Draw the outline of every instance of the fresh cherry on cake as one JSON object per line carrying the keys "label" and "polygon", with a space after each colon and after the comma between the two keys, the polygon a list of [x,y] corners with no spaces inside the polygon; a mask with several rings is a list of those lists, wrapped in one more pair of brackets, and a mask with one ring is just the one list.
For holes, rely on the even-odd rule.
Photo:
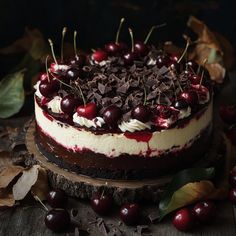
{"label": "fresh cherry on cake", "polygon": [[155,114],[164,119],[168,119],[172,114],[172,110],[167,106],[163,105],[158,105],[156,108]]}
{"label": "fresh cherry on cake", "polygon": [[111,196],[107,194],[96,192],[98,193],[93,194],[92,198],[91,199],[91,206],[93,210],[97,213],[101,215],[105,215],[109,213],[110,212],[112,208],[113,200]]}
{"label": "fresh cherry on cake", "polygon": [[132,111],[132,118],[133,118],[145,123],[145,122],[149,121],[151,114],[150,110],[147,106],[141,105],[139,105],[135,107]]}
{"label": "fresh cherry on cake", "polygon": [[59,90],[60,86],[60,84],[58,80],[54,78],[50,80],[51,81],[45,80],[40,82],[39,86],[39,90],[41,94],[45,97],[49,98],[53,96],[53,94],[57,92]]}
{"label": "fresh cherry on cake", "polygon": [[123,222],[127,225],[135,225],[138,221],[140,217],[140,206],[138,204],[134,203],[130,203],[122,206],[120,210],[120,217]]}
{"label": "fresh cherry on cake", "polygon": [[88,119],[92,119],[96,117],[97,113],[97,107],[95,103],[91,102],[92,103],[88,103],[84,105],[82,105],[77,107],[77,114],[80,116],[84,117]]}
{"label": "fresh cherry on cake", "polygon": [[122,113],[120,108],[115,105],[112,105],[108,107],[104,110],[103,114],[103,118],[106,124],[112,129],[117,128],[118,122],[118,121],[121,117]]}
{"label": "fresh cherry on cake", "polygon": [[111,55],[115,55],[118,54],[119,50],[120,51],[119,45],[113,42],[110,43],[105,45],[105,49],[107,53]]}
{"label": "fresh cherry on cake", "polygon": [[129,52],[126,52],[128,53],[124,54],[123,58],[124,60],[124,64],[127,65],[132,65],[134,61],[138,58],[138,56],[136,52],[131,52],[133,51]]}
{"label": "fresh cherry on cake", "polygon": [[194,72],[196,72],[197,71],[199,66],[198,63],[194,62],[196,61],[190,60],[188,61],[187,61],[186,65],[187,67],[191,67]]}
{"label": "fresh cherry on cake", "polygon": [[148,52],[148,48],[146,44],[143,42],[139,41],[135,43],[134,46],[134,51],[141,56],[146,56]]}
{"label": "fresh cherry on cake", "polygon": [[178,99],[174,102],[174,107],[179,110],[184,109],[185,109],[189,106],[187,101],[184,99],[180,99],[182,98]]}
{"label": "fresh cherry on cake", "polygon": [[65,113],[69,115],[70,115],[74,112],[76,108],[82,104],[82,100],[76,96],[72,94],[69,94],[62,98],[61,102],[60,106],[61,104],[61,110]]}
{"label": "fresh cherry on cake", "polygon": [[178,230],[183,231],[187,231],[193,228],[194,224],[194,218],[193,214],[191,210],[187,208],[183,208],[179,210],[178,210],[175,215],[172,222],[173,224]]}
{"label": "fresh cherry on cake", "polygon": [[61,208],[65,207],[66,204],[68,200],[68,198],[65,192],[66,191],[64,191],[60,189],[54,189],[50,191],[49,192],[47,195],[47,201],[50,206],[54,208]]}
{"label": "fresh cherry on cake", "polygon": [[233,189],[230,189],[228,197],[232,204],[236,205],[236,188],[231,188]]}
{"label": "fresh cherry on cake", "polygon": [[107,52],[106,52],[103,50],[99,49],[97,50],[94,52],[93,52],[92,56],[93,60],[94,60],[99,63],[100,62],[105,61],[103,60],[107,60],[108,56]]}
{"label": "fresh cherry on cake", "polygon": [[64,209],[56,208],[57,209],[53,209],[47,212],[45,218],[45,225],[51,230],[55,232],[60,232],[64,231],[69,228],[71,220],[68,211]]}
{"label": "fresh cherry on cake", "polygon": [[169,57],[167,55],[162,54],[158,55],[158,56],[156,60],[156,64],[158,68],[160,68],[164,66],[169,67],[170,63],[171,62]]}
{"label": "fresh cherry on cake", "polygon": [[38,79],[39,81],[43,81],[50,80],[50,78],[48,78],[48,74],[46,73],[40,73]]}
{"label": "fresh cherry on cake", "polygon": [[124,53],[128,51],[128,47],[126,43],[122,42],[119,42],[118,45],[120,53]]}
{"label": "fresh cherry on cake", "polygon": [[236,123],[236,105],[221,105],[219,110],[221,118],[224,122],[228,124],[232,124]]}
{"label": "fresh cherry on cake", "polygon": [[229,177],[229,182],[231,186],[232,187],[236,187],[236,170],[234,170],[230,172]]}
{"label": "fresh cherry on cake", "polygon": [[75,57],[70,60],[70,63],[71,67],[77,67],[75,68],[80,67],[81,67],[85,65],[87,58],[87,56],[86,55],[81,53],[82,54],[77,54]]}
{"label": "fresh cherry on cake", "polygon": [[191,107],[193,107],[198,104],[198,95],[196,91],[192,90],[187,90],[189,91],[184,91],[180,94],[180,98],[184,99]]}
{"label": "fresh cherry on cake", "polygon": [[197,220],[203,223],[207,223],[211,221],[214,217],[216,213],[216,208],[215,204],[211,201],[203,201],[196,204],[193,209],[193,214]]}
{"label": "fresh cherry on cake", "polygon": [[193,74],[190,74],[188,78],[190,79],[191,83],[191,84],[196,85],[200,84],[201,78],[199,75],[195,74],[191,73]]}
{"label": "fresh cherry on cake", "polygon": [[80,69],[78,68],[70,68],[70,69],[66,71],[66,77],[70,80],[75,80],[79,77],[82,75],[80,74],[82,74]]}

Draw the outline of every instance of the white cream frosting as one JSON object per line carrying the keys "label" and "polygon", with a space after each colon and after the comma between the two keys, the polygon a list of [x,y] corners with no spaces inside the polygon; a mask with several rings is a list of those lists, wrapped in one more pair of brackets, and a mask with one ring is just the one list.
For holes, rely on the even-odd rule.
{"label": "white cream frosting", "polygon": [[42,99],[43,96],[40,91],[39,88],[40,81],[36,81],[38,82],[34,85],[34,89],[37,91],[35,91],[35,95],[40,99]]}
{"label": "white cream frosting", "polygon": [[139,131],[147,129],[151,129],[151,128],[150,124],[146,123],[144,123],[136,119],[130,119],[130,120],[126,122],[124,120],[119,126],[120,130],[123,132],[127,131],[132,132]]}
{"label": "white cream frosting", "polygon": [[60,65],[61,64],[55,64],[54,66],[55,72],[53,73],[57,73],[57,71],[65,71],[71,68],[70,67],[70,66],[64,64]]}
{"label": "white cream frosting", "polygon": [[106,123],[104,121],[103,118],[99,117],[97,117],[91,120],[81,116],[79,116],[76,112],[73,116],[73,122],[80,125],[80,126],[84,126],[88,128],[93,127],[103,127],[101,126]]}
{"label": "white cream frosting", "polygon": [[141,155],[158,158],[159,154],[170,150],[173,147],[180,150],[184,147],[190,146],[203,130],[211,125],[212,117],[212,102],[208,104],[206,108],[199,118],[197,114],[182,128],[175,127],[164,130],[152,132],[152,135],[149,141],[140,141],[126,137],[124,133],[106,133],[97,135],[90,131],[65,124],[54,119],[55,118],[50,119],[44,115],[43,111],[36,102],[35,105],[35,110],[36,122],[41,128],[42,132],[49,136],[59,144],[70,150],[77,151],[85,149],[88,149],[96,153],[103,154],[110,158],[114,158],[122,154],[137,155]]}
{"label": "white cream frosting", "polygon": [[55,96],[51,101],[47,103],[47,107],[54,113],[58,113],[59,114],[63,113],[61,109],[61,102],[62,98],[58,96]]}

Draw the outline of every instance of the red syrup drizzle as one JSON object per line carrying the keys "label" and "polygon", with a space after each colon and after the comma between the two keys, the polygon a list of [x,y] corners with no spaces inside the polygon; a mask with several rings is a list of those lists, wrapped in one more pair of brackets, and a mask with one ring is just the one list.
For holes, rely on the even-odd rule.
{"label": "red syrup drizzle", "polygon": [[43,111],[44,116],[51,121],[53,121],[54,120],[52,116],[50,115],[45,111]]}
{"label": "red syrup drizzle", "polygon": [[129,139],[134,139],[139,142],[146,142],[148,143],[152,137],[152,133],[146,132],[140,132],[130,133],[126,132],[125,131],[124,136]]}

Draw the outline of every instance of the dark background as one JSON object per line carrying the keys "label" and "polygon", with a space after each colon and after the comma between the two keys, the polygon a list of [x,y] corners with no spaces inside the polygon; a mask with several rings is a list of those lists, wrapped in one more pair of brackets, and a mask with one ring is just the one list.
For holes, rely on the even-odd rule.
{"label": "dark background", "polygon": [[80,48],[92,48],[101,47],[107,42],[114,39],[118,24],[121,17],[126,17],[126,23],[120,38],[129,40],[127,28],[129,26],[133,28],[136,39],[143,39],[151,26],[155,24],[166,22],[168,26],[159,30],[153,34],[151,41],[154,43],[165,40],[172,40],[181,44],[182,36],[182,32],[184,32],[186,27],[186,21],[191,13],[207,23],[210,28],[219,32],[232,42],[231,43],[236,47],[236,1],[232,0],[208,0],[204,1],[190,0],[125,0],[53,0],[49,1],[45,0],[38,1],[26,0],[0,0],[0,47],[8,45],[23,34],[25,26],[36,27],[42,31],[46,38],[51,37],[58,44],[60,40],[61,30],[64,25],[71,29],[71,34],[66,37],[72,41],[72,32],[76,29],[79,33],[79,38],[78,40]]}

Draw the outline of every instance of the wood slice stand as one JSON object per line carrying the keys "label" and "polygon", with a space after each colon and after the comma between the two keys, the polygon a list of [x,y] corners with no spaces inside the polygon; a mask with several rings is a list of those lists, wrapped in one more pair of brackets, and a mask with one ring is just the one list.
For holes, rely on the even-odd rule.
{"label": "wood slice stand", "polygon": [[56,188],[60,188],[64,190],[69,196],[78,197],[82,199],[86,199],[90,198],[95,191],[101,190],[105,189],[106,192],[112,195],[115,202],[119,205],[125,202],[134,201],[139,201],[158,202],[163,191],[164,191],[165,187],[171,179],[173,177],[171,175],[162,177],[155,179],[141,180],[143,181],[125,180],[97,179],[67,171],[48,161],[44,155],[40,153],[37,147],[35,140],[35,121],[33,120],[30,125],[26,134],[26,145],[28,150],[31,155],[29,155],[30,157],[26,162],[27,165],[38,164],[47,170],[50,183],[52,187]]}

